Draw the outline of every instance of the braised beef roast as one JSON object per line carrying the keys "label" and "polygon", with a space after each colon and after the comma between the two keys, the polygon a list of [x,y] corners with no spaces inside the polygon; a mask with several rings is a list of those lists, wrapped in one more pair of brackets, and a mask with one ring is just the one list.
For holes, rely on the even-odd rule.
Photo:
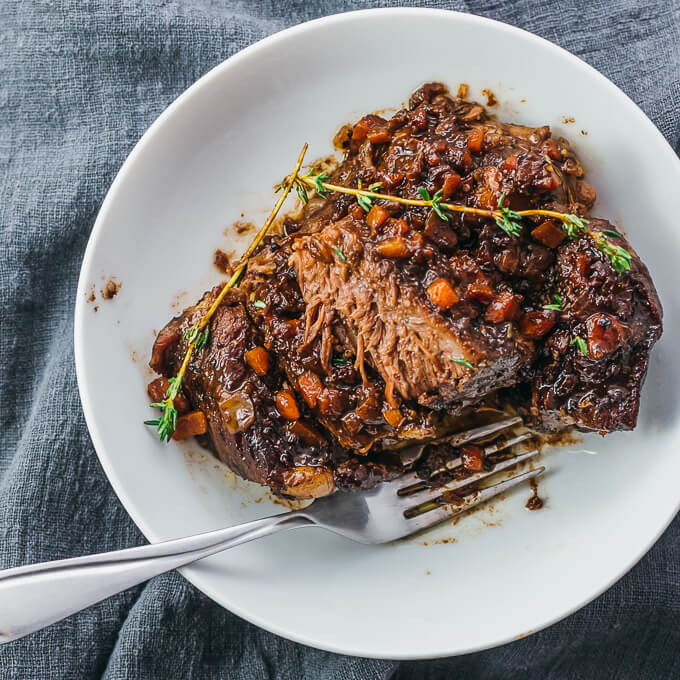
{"label": "braised beef roast", "polygon": [[[184,384],[184,395],[208,419],[208,442],[218,456],[242,476],[289,495],[320,496],[339,488],[365,487],[400,473],[399,449],[442,434],[455,426],[455,418],[488,401],[514,408],[539,432],[570,428],[603,433],[634,428],[650,351],[662,331],[660,303],[646,267],[609,223],[592,219],[588,225],[632,253],[632,268],[619,274],[589,235],[569,239],[559,223],[543,217],[526,218],[521,236],[511,236],[486,216],[447,212],[447,220],[431,209],[375,199],[369,212],[350,195],[336,193],[312,198],[298,217],[285,219],[282,233],[268,236],[252,260],[238,290],[232,291],[211,320],[208,346],[193,356]],[[567,141],[553,138],[548,127],[532,128],[496,122],[481,105],[452,98],[441,83],[426,84],[411,96],[408,107],[388,119],[370,114],[338,135],[346,156],[327,181],[415,199],[440,191],[447,202],[489,210],[502,204],[515,210],[546,209],[588,217],[596,197]],[[187,347],[181,333],[197,320],[215,298],[217,288],[162,329],[156,341],[150,366],[166,377],[176,374]]]}

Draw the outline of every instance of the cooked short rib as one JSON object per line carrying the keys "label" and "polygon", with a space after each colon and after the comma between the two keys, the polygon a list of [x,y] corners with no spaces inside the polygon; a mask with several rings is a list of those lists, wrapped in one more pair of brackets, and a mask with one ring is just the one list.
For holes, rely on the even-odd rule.
{"label": "cooked short rib", "polygon": [[[407,206],[376,197],[363,208],[352,195],[333,193],[327,198],[313,197],[298,217],[284,219],[283,233],[268,236],[252,260],[238,292],[232,292],[210,323],[210,344],[192,359],[184,386],[186,397],[207,416],[209,441],[217,455],[241,475],[289,495],[321,495],[337,488],[364,487],[399,473],[397,450],[415,440],[424,441],[455,427],[455,417],[485,401],[501,402],[519,411],[535,430],[552,431],[570,428],[606,433],[635,427],[650,351],[662,331],[660,303],[648,272],[622,236],[603,220],[590,220],[588,229],[609,232],[609,240],[633,253],[631,270],[619,274],[587,234],[570,239],[557,219],[525,217],[521,235],[508,234],[489,217],[448,212],[445,219],[431,208]],[[440,192],[444,201],[476,208],[546,209],[589,217],[596,193],[583,179],[583,169],[565,140],[552,138],[549,127],[530,128],[497,122],[479,104],[451,98],[441,84],[431,83],[412,94],[408,107],[387,120],[371,113],[337,135],[346,157],[330,176],[331,183],[414,199]],[[216,294],[215,290],[159,333],[150,365],[166,377],[175,374],[187,347],[180,333],[198,318]],[[259,376],[245,356],[258,346],[272,367]],[[289,407],[285,399],[294,399],[299,416]],[[427,457],[449,455],[443,447]]]}

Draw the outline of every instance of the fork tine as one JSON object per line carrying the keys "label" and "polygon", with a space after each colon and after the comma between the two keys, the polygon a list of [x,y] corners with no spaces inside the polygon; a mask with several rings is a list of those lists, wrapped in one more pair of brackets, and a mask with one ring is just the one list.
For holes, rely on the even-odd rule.
{"label": "fork tine", "polygon": [[[523,422],[520,416],[513,416],[485,425],[480,426],[445,437],[427,442],[421,446],[449,443],[454,446],[458,446],[500,432]],[[422,482],[422,478],[415,472],[410,472],[398,478],[397,482],[404,487]],[[507,441],[503,445],[492,450],[485,450],[485,453],[492,453],[511,446],[532,436],[528,433]],[[447,469],[452,469],[461,464],[460,457],[447,462]],[[408,451],[417,447],[409,447]]]}
{"label": "fork tine", "polygon": [[534,436],[530,431],[512,438],[496,442],[484,448],[484,452],[487,456],[511,447],[517,444],[532,438]]}
{"label": "fork tine", "polygon": [[536,477],[545,471],[545,466],[523,473],[482,490],[473,495],[466,497],[462,505],[443,505],[414,517],[408,519],[409,532],[405,536],[435,525],[447,519],[452,518],[463,513],[522,483]]}
{"label": "fork tine", "polygon": [[495,434],[501,431],[522,423],[522,418],[518,416],[513,416],[485,425],[480,426],[435,440],[435,443],[448,443],[454,446],[459,446],[463,444]]}
{"label": "fork tine", "polygon": [[427,487],[406,497],[407,500],[415,500],[414,507],[428,501],[434,500],[447,491],[454,491],[491,476],[496,473],[513,466],[536,455],[539,451],[535,449],[530,451],[521,453],[520,455],[499,462],[490,470],[483,470],[463,479],[453,480],[439,487]]}

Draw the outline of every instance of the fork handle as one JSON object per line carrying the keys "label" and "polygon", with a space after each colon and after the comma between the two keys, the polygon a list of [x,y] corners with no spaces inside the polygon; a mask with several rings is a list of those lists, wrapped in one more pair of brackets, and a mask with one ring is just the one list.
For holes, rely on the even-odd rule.
{"label": "fork handle", "polygon": [[256,520],[231,527],[187,537],[128,549],[8,569],[0,571],[0,644],[18,639],[155,576],[191,563],[218,552],[282,530],[313,525],[312,520],[296,511]]}

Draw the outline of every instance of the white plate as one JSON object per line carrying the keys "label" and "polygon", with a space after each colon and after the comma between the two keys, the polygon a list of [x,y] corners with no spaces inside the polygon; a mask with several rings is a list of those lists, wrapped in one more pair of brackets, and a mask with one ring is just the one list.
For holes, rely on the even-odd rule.
{"label": "white plate", "polygon": [[[477,17],[444,11],[393,9],[350,13],[310,22],[269,37],[227,60],[196,83],[159,117],[130,155],[110,189],[93,230],[82,267],[76,307],[75,348],[80,393],[91,436],[103,466],[122,503],[149,540],[155,541],[229,525],[281,510],[260,487],[242,482],[192,444],[163,446],[141,421],[151,416],[144,387],[151,374],[146,367],[154,331],[222,277],[211,265],[213,248],[238,249],[245,245],[224,229],[242,216],[260,223],[273,202],[272,186],[291,169],[304,140],[310,143],[309,161],[330,153],[332,136],[340,124],[365,112],[400,105],[422,81],[442,80],[454,90],[460,82],[470,83],[473,97],[489,86],[500,100],[499,117],[531,125],[547,123],[574,143],[599,194],[595,212],[620,224],[649,266],[665,306],[665,334],[653,353],[637,431],[603,438],[595,436],[546,457],[550,471],[540,486],[548,506],[538,513],[524,510],[527,488],[459,523],[395,545],[364,547],[319,530],[291,532],[243,546],[182,570],[188,579],[217,602],[260,627],[309,645],[348,654],[399,659],[459,654],[498,645],[543,628],[583,606],[622,576],[652,545],[677,512],[680,496],[678,318],[677,288],[680,245],[676,203],[680,162],[654,126],[622,92],[586,64],[550,43],[515,28]],[[112,301],[86,302],[93,285],[97,292],[111,275],[123,284]]]}

